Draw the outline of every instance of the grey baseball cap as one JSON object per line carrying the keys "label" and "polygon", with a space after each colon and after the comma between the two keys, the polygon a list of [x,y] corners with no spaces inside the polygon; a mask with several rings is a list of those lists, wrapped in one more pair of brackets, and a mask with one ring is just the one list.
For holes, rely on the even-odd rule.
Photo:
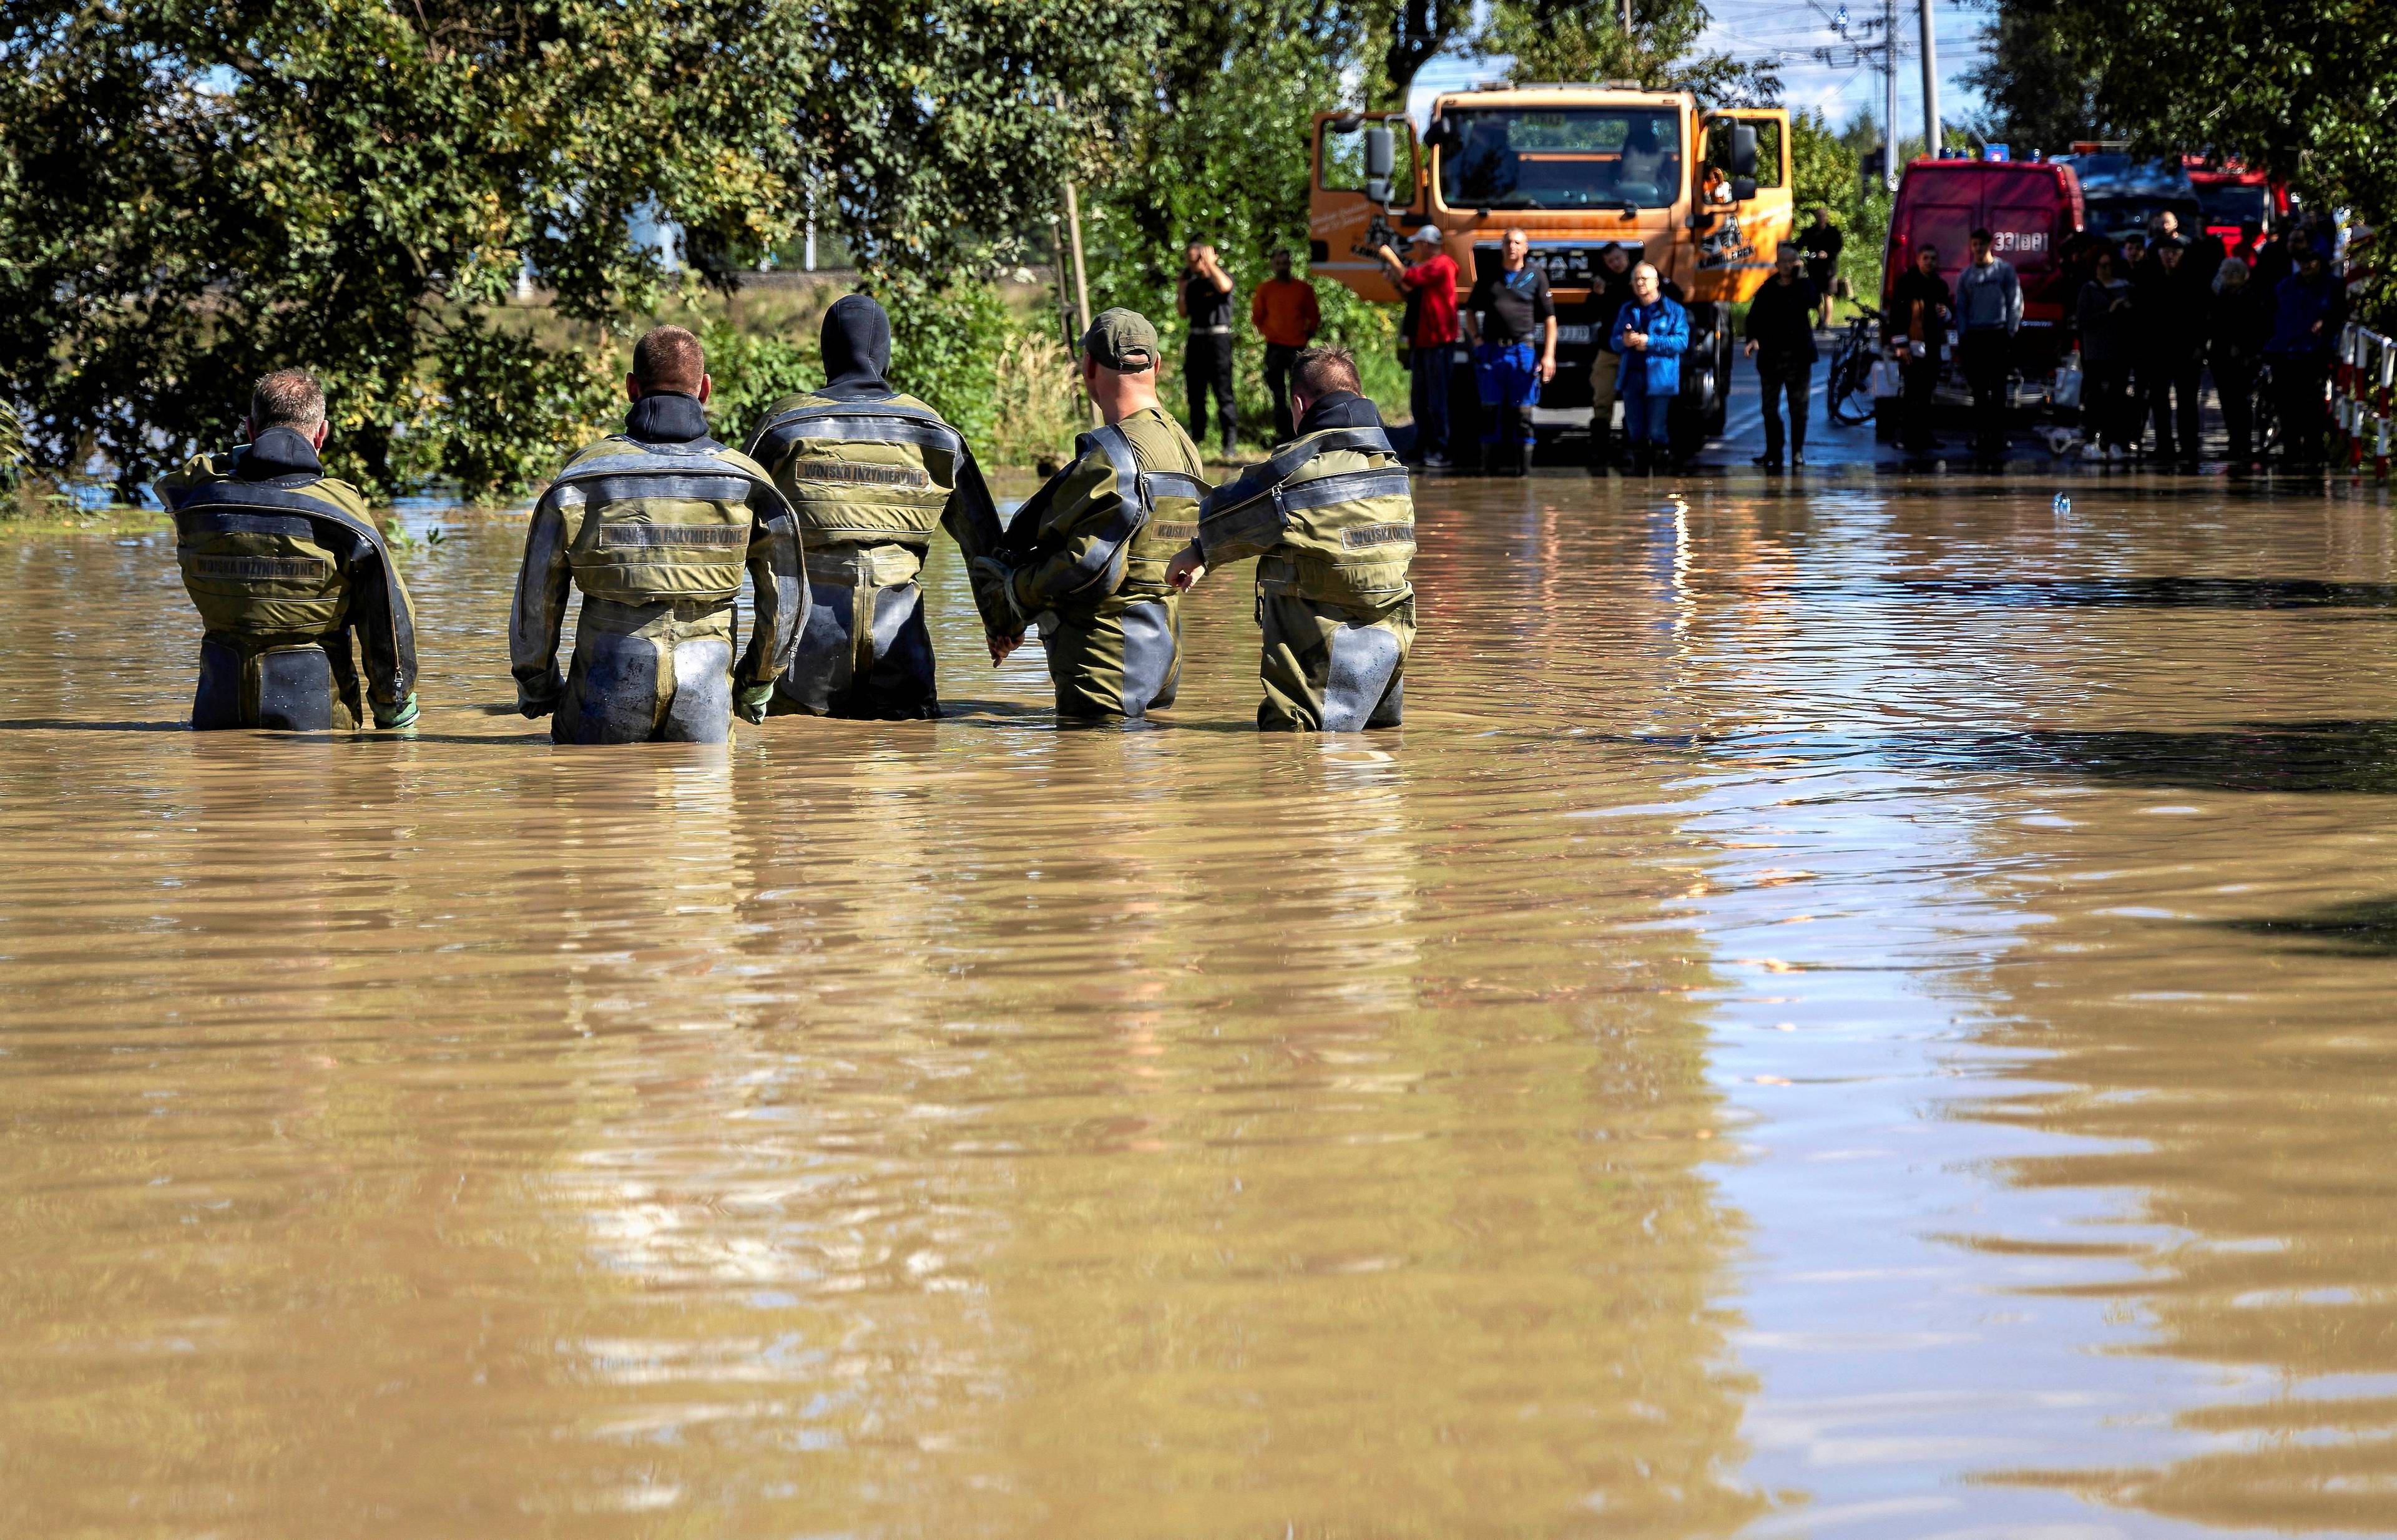
{"label": "grey baseball cap", "polygon": [[1102,366],[1120,373],[1138,373],[1153,368],[1158,361],[1158,339],[1154,326],[1141,315],[1125,307],[1110,308],[1094,318],[1081,343],[1084,354]]}

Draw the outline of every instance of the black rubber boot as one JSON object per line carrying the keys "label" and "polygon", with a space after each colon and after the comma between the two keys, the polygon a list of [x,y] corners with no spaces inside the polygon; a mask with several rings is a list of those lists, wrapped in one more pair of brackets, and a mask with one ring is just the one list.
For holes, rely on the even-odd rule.
{"label": "black rubber boot", "polygon": [[1527,477],[1531,475],[1533,463],[1535,445],[1533,440],[1527,438],[1519,442],[1516,448],[1514,473],[1518,477]]}
{"label": "black rubber boot", "polygon": [[1479,474],[1486,477],[1495,475],[1497,461],[1497,445],[1484,441],[1480,447]]}
{"label": "black rubber boot", "polygon": [[1590,475],[1601,476],[1607,474],[1613,460],[1612,430],[1610,426],[1592,425],[1587,469]]}

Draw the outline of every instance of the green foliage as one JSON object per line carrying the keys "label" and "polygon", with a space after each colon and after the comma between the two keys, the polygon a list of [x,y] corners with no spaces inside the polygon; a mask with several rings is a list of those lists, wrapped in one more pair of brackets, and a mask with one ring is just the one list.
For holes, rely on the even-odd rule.
{"label": "green foliage", "polygon": [[880,297],[892,318],[891,384],[934,407],[974,443],[987,442],[996,423],[995,395],[998,357],[1007,341],[1024,328],[1016,321],[993,284],[957,281],[935,288],[917,280],[893,276],[885,280]]}
{"label": "green foliage", "polygon": [[717,439],[739,448],[760,421],[766,409],[779,399],[816,388],[824,379],[815,333],[789,338],[743,330],[723,318],[714,318],[697,328],[712,380],[712,395],[706,408],[712,429]]}
{"label": "green foliage", "polygon": [[1706,102],[1726,105],[1762,105],[1778,100],[1782,83],[1770,65],[1742,61],[1728,53],[1695,51],[1711,18],[1702,0],[1649,0],[1634,8],[1631,30],[1623,29],[1619,0],[1494,0],[1476,46],[1484,54],[1512,56],[1515,80],[1549,82],[1637,80],[1649,89],[1689,89]]}
{"label": "green foliage", "polygon": [[[331,468],[381,493],[435,473],[475,493],[523,484],[582,412],[588,363],[568,348],[491,332],[486,319],[530,261],[565,317],[609,328],[784,246],[809,211],[883,271],[949,272],[989,261],[1069,170],[1089,176],[1108,165],[1108,126],[1146,85],[1136,65],[1165,19],[1127,0],[1032,0],[998,8],[962,0],[125,0],[109,7],[11,0],[0,33],[0,373],[21,392],[37,458],[61,467],[98,451],[127,491],[194,447],[229,437],[250,379],[273,367],[304,363],[325,380],[335,422]],[[677,225],[690,275],[671,278],[629,233],[636,211]]]}
{"label": "green foliage", "polygon": [[14,490],[31,457],[21,419],[13,405],[0,399],[0,491]]}
{"label": "green foliage", "polygon": [[2111,137],[2111,127],[2097,101],[2097,80],[2071,39],[2057,29],[2051,5],[2001,5],[1986,33],[1988,47],[1980,61],[1962,77],[1984,103],[1978,126],[1989,140],[2008,143],[2021,154],[2064,153],[2075,140]]}

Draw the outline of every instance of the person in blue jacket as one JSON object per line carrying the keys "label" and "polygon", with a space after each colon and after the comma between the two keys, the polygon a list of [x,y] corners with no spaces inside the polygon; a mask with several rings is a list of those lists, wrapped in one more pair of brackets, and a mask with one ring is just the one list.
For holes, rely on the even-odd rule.
{"label": "person in blue jacket", "polygon": [[2323,248],[2309,242],[2299,248],[2297,270],[2277,286],[2271,330],[2263,354],[2271,369],[2276,408],[2280,417],[2284,462],[2294,467],[2318,466],[2324,453],[2328,422],[2324,405],[2328,376],[2348,309],[2342,282],[2329,271]]}
{"label": "person in blue jacket", "polygon": [[1620,357],[1616,387],[1625,406],[1626,435],[1632,445],[1635,475],[1651,475],[1657,460],[1670,461],[1669,408],[1679,390],[1680,358],[1688,346],[1691,324],[1683,306],[1662,293],[1660,275],[1654,265],[1642,262],[1633,270],[1633,299],[1620,308],[1612,329],[1612,348]]}

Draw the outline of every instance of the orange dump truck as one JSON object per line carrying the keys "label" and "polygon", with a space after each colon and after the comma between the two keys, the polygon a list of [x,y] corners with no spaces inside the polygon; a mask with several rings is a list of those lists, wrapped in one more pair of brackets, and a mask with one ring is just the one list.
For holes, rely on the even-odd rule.
{"label": "orange dump truck", "polygon": [[[1541,433],[1585,429],[1589,419],[1589,368],[1614,317],[1597,314],[1593,276],[1607,244],[1636,243],[1688,306],[1693,330],[1673,419],[1676,443],[1687,449],[1721,430],[1734,350],[1730,306],[1750,297],[1771,273],[1774,251],[1793,228],[1788,114],[1780,109],[1703,109],[1688,91],[1652,91],[1619,84],[1489,87],[1439,95],[1423,135],[1401,112],[1317,114],[1310,203],[1310,272],[1339,282],[1367,300],[1397,304],[1402,297],[1370,248],[1385,237],[1400,250],[1416,227],[1435,225],[1461,274],[1460,307],[1479,268],[1495,269],[1503,232],[1520,227],[1553,291],[1560,325],[1557,379],[1542,391]],[[1456,442],[1479,433],[1470,366],[1461,347],[1454,355],[1451,397]]]}

